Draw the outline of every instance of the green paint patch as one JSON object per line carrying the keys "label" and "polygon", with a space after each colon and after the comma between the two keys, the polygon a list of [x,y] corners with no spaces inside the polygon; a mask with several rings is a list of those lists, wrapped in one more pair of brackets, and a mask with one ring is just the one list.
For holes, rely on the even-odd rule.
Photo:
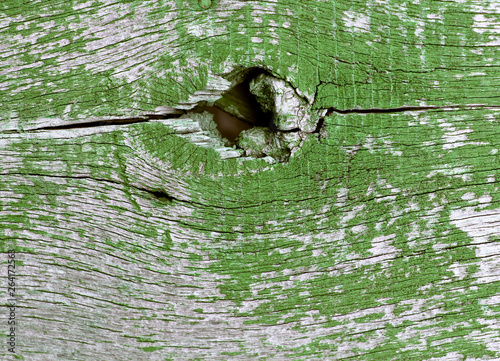
{"label": "green paint patch", "polygon": [[163,346],[150,346],[146,347],[138,348],[146,352],[153,352],[165,349],[165,347]]}
{"label": "green paint patch", "polygon": [[168,230],[167,229],[162,237],[163,246],[163,250],[165,251],[169,251],[173,246],[173,241]]}
{"label": "green paint patch", "polygon": [[[69,287],[88,288],[89,294],[99,294],[97,287],[106,286],[107,307],[91,302],[103,317],[128,309],[144,311],[134,321],[112,320],[134,331],[129,337],[145,343],[159,342],[145,332],[152,323],[173,331],[168,345],[128,349],[132,358],[147,358],[144,353],[162,350],[162,357],[187,358],[195,347],[202,359],[216,355],[310,360],[342,357],[366,360],[397,360],[459,357],[496,358],[498,285],[490,280],[496,264],[490,250],[499,242],[492,225],[497,224],[500,195],[495,165],[499,163],[498,110],[466,105],[498,106],[497,92],[500,66],[493,37],[497,31],[489,3],[437,2],[407,6],[400,1],[382,4],[343,2],[242,2],[226,6],[206,0],[103,3],[74,1],[25,4],[14,0],[0,4],[4,62],[0,66],[1,99],[0,124],[14,130],[1,132],[0,241],[2,252],[13,246],[20,255],[23,271],[35,268],[40,278],[28,278],[26,284],[50,282],[49,286],[25,291],[34,299],[57,291],[57,304],[65,318],[67,304],[90,307],[89,298],[63,288],[76,276],[94,274],[98,283],[80,278]],[[276,115],[276,123],[256,124],[270,129],[248,131],[237,141],[248,157],[224,159],[214,146],[203,147],[194,143],[195,133],[181,134],[179,113],[155,119],[169,107],[186,109],[201,102],[229,109],[240,69],[261,69],[276,78],[252,85],[264,109]],[[149,121],[85,136],[91,128],[26,130],[58,120],[133,117],[150,113]],[[206,334],[208,304],[230,313]],[[307,109],[298,116],[276,107],[280,95]],[[328,111],[319,129],[304,126],[302,119]],[[42,330],[46,321],[27,303],[28,318]],[[259,339],[234,331],[233,324],[251,325]],[[107,331],[92,327],[105,343]],[[174,340],[193,338],[189,348]],[[107,262],[93,262],[105,252]],[[220,333],[229,338],[217,343]]]}
{"label": "green paint patch", "polygon": [[365,316],[359,317],[354,319],[354,322],[359,323],[368,323],[372,321],[378,320],[384,317],[385,313],[372,313]]}

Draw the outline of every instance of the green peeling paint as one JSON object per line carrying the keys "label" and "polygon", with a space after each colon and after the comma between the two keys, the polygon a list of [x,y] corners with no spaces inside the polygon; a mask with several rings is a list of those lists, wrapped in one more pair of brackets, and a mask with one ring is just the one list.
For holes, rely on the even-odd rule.
{"label": "green peeling paint", "polygon": [[[0,245],[5,278],[8,249],[15,249],[18,268],[17,349],[15,356],[0,346],[0,359],[103,360],[286,360],[494,360],[500,358],[498,346],[500,215],[497,165],[499,161],[499,21],[497,1],[364,1],[206,1],[202,0],[25,2],[9,0],[0,4],[0,157]],[[230,107],[232,93],[225,93],[240,81],[247,82],[263,109],[275,115],[274,128],[260,124],[240,134],[235,146],[223,143],[209,113],[196,113],[195,105]],[[242,80],[246,70],[263,73],[260,79]],[[2,337],[7,338],[7,323],[0,327]],[[6,295],[6,281],[0,289]]]}

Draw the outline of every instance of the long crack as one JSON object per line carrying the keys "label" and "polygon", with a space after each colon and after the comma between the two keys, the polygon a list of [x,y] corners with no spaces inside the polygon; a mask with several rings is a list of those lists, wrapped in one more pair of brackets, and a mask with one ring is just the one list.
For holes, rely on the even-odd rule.
{"label": "long crack", "polygon": [[327,108],[327,112],[323,118],[330,115],[334,113],[344,114],[357,113],[361,114],[378,113],[393,113],[411,111],[421,111],[442,109],[443,110],[463,110],[486,109],[499,109],[500,106],[496,106],[479,104],[472,104],[470,105],[457,105],[435,106],[405,106],[393,108],[377,108],[359,109],[355,108],[347,109],[338,109],[333,107]]}
{"label": "long crack", "polygon": [[[480,104],[435,106],[405,106],[392,108],[340,109],[334,107],[312,110],[312,104],[297,91],[290,83],[271,74],[267,69],[251,68],[241,69],[225,76],[233,82],[232,88],[222,93],[219,99],[214,102],[201,101],[190,109],[171,109],[171,113],[162,115],[152,114],[129,118],[107,119],[33,128],[27,131],[42,131],[75,129],[143,123],[156,120],[184,118],[203,119],[203,122],[215,122],[221,140],[228,146],[235,146],[243,151],[243,156],[261,157],[270,156],[279,162],[286,162],[301,145],[307,134],[320,134],[324,127],[326,117],[336,114],[374,114],[437,110],[449,111],[454,110],[499,109],[500,107]],[[17,132],[10,130],[3,133]],[[209,111],[208,115],[200,114]],[[213,129],[215,125],[207,127]]]}

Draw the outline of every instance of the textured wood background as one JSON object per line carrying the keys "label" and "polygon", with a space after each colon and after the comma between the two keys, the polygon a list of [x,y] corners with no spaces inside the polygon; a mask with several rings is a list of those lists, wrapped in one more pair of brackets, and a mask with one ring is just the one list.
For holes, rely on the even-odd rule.
{"label": "textured wood background", "polygon": [[[4,0],[0,4],[0,193],[1,303],[7,305],[7,250],[16,250],[17,315],[16,353],[10,353],[5,340],[0,347],[1,359],[50,360],[500,360],[500,198],[499,185],[500,113],[500,4],[499,0],[421,1],[337,1],[125,0],[55,1]],[[241,149],[223,143],[209,120],[188,111],[196,105],[213,104],[234,85],[242,71],[257,68],[285,81],[304,102],[318,128],[313,132],[294,130],[285,136],[296,139],[288,159],[246,156]],[[8,340],[7,307],[1,307],[0,334]]]}

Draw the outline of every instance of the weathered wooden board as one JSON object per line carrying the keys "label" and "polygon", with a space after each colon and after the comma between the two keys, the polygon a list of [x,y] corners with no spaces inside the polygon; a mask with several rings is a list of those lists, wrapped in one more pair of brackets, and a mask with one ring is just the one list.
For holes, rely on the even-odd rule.
{"label": "weathered wooden board", "polygon": [[[0,3],[0,222],[2,315],[0,325],[2,359],[51,360],[500,360],[500,198],[498,174],[500,141],[500,3],[496,1],[225,1],[6,1]],[[280,159],[271,149],[258,159],[222,141],[207,119],[188,111],[196,105],[211,105],[240,80],[245,69],[260,69],[283,81],[306,105],[317,127],[313,131],[300,128],[270,133],[274,137],[287,137],[290,154]],[[8,344],[10,306],[7,274],[11,251],[15,251],[15,348]]]}

